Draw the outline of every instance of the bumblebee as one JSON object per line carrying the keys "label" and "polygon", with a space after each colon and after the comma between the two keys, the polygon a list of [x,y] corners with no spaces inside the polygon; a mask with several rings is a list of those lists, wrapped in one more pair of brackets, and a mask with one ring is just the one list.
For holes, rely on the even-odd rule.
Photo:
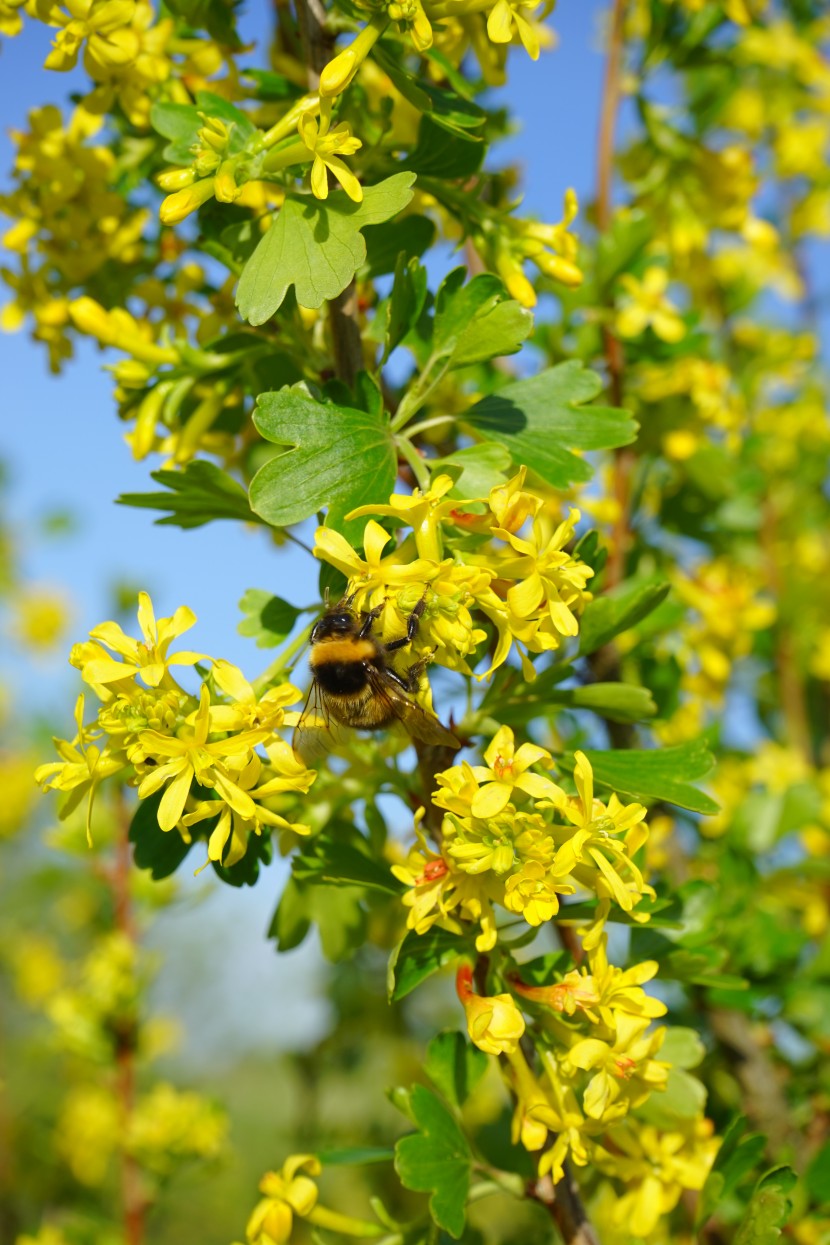
{"label": "bumblebee", "polygon": [[429,656],[420,659],[403,672],[393,669],[389,661],[390,655],[408,646],[415,638],[425,606],[423,597],[408,617],[406,635],[385,644],[372,633],[373,625],[383,609],[383,604],[367,612],[356,613],[351,607],[352,597],[348,597],[327,611],[312,629],[310,640],[310,664],[313,680],[307,701],[294,735],[293,749],[304,758],[333,747],[336,739],[331,724],[370,731],[380,730],[399,721],[412,738],[427,744],[457,749],[461,746],[454,734],[410,698],[418,691]]}

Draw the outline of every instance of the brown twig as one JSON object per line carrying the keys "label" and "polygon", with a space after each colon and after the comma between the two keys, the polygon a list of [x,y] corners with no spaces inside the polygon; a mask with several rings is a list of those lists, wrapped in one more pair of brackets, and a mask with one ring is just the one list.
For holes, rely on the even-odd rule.
{"label": "brown twig", "polygon": [[[621,92],[621,79],[624,45],[624,23],[626,0],[614,0],[603,84],[597,155],[597,185],[596,218],[598,231],[603,234],[610,228],[612,217],[612,188],[615,130]],[[608,586],[613,587],[621,581],[624,575],[625,556],[631,540],[630,523],[631,479],[636,456],[629,447],[615,451],[613,483],[613,492],[618,508],[606,575]],[[616,407],[623,404],[624,357],[621,343],[607,324],[603,329],[603,345],[608,374],[611,399]]]}
{"label": "brown twig", "polygon": [[571,1165],[565,1160],[563,1178],[555,1185],[549,1175],[539,1178],[528,1185],[528,1195],[545,1206],[567,1245],[600,1245],[596,1232],[587,1217]]}
{"label": "brown twig", "polygon": [[[116,1091],[119,1103],[122,1135],[121,1168],[121,1192],[125,1245],[143,1245],[146,1203],[142,1187],[141,1170],[135,1158],[126,1150],[126,1137],[135,1105],[135,1024],[129,1024],[116,1036]],[[131,850],[129,840],[129,816],[122,792],[118,792],[115,856],[111,877],[116,929],[131,941],[135,941],[135,929],[130,894]]]}
{"label": "brown twig", "polygon": [[[787,736],[790,744],[797,749],[808,763],[814,763],[813,749],[804,686],[798,667],[792,633],[788,626],[779,619],[775,626],[775,668]],[[785,597],[777,554],[778,534],[778,519],[773,499],[767,495],[762,504],[760,534],[768,586],[779,608]]]}
{"label": "brown twig", "polygon": [[[355,283],[353,279],[345,290],[328,304],[328,314],[335,371],[338,378],[352,388],[363,365],[362,343],[357,315],[357,297]],[[297,11],[307,66],[309,88],[316,91],[322,69],[331,58],[334,48],[334,37],[327,28],[325,8],[321,0],[297,0]]]}

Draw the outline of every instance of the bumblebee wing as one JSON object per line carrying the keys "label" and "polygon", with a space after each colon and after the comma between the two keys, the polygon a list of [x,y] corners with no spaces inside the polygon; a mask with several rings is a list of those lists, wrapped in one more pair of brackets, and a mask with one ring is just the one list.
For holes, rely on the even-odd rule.
{"label": "bumblebee wing", "polygon": [[292,746],[295,753],[306,765],[314,765],[324,759],[341,741],[341,736],[336,723],[333,723],[318,681],[313,679],[300,719],[295,728],[292,741]]}
{"label": "bumblebee wing", "polygon": [[447,747],[457,751],[462,746],[454,734],[441,724],[438,718],[426,712],[392,679],[370,666],[369,671],[369,680],[374,694],[383,701],[388,708],[390,715],[400,721],[410,736],[419,741],[430,745]]}

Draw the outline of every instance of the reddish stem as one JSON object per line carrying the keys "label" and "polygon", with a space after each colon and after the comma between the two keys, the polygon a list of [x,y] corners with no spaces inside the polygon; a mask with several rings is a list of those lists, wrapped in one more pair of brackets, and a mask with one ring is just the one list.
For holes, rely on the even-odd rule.
{"label": "reddish stem", "polygon": [[[610,228],[612,219],[612,186],[615,130],[620,98],[624,42],[625,0],[614,0],[603,86],[597,157],[597,191],[596,216],[598,229],[602,234]],[[629,447],[615,451],[612,489],[617,508],[606,576],[608,588],[613,588],[624,576],[625,557],[631,541],[630,521],[631,479],[636,456]],[[616,407],[623,404],[624,353],[620,342],[607,324],[603,329],[603,346],[608,374],[611,399]]]}
{"label": "reddish stem", "polygon": [[[142,1189],[141,1171],[137,1160],[127,1152],[126,1139],[135,1105],[135,1027],[132,1023],[116,1038],[116,1089],[120,1110],[122,1138],[121,1163],[121,1192],[125,1245],[143,1245],[146,1204]],[[118,796],[115,856],[111,877],[116,929],[135,943],[136,934],[130,892],[131,850],[129,839],[129,817],[122,791]]]}

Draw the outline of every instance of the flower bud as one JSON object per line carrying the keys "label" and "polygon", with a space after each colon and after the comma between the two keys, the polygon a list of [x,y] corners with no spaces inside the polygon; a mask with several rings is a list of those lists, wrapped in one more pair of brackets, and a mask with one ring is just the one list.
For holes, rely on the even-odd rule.
{"label": "flower bud", "polygon": [[184,188],[193,184],[196,179],[195,171],[190,168],[175,168],[164,171],[157,176],[156,180],[159,187],[166,192],[173,192]]}
{"label": "flower bud", "polygon": [[456,982],[458,996],[465,1009],[470,1037],[474,1044],[487,1053],[495,1055],[515,1053],[518,1042],[525,1030],[524,1019],[510,995],[480,996],[474,993],[472,987],[472,972],[468,965],[458,970]]}
{"label": "flower bud", "polygon": [[211,198],[214,194],[214,183],[212,178],[207,178],[196,182],[192,185],[167,196],[160,206],[160,218],[163,224],[170,225],[178,223]]}

